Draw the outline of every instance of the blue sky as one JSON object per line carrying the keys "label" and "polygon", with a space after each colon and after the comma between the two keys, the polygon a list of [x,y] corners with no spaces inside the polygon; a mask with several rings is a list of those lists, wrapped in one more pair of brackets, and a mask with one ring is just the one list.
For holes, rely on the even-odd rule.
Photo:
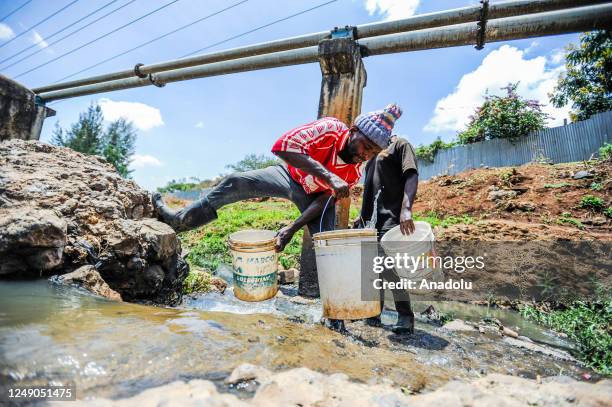
{"label": "blue sky", "polygon": [[[133,177],[143,188],[154,189],[172,179],[194,176],[203,179],[227,172],[226,165],[237,161],[249,153],[268,153],[274,141],[287,130],[316,119],[321,77],[317,63],[172,83],[163,88],[148,87],[74,98],[51,104],[58,114],[45,122],[41,140],[49,141],[56,121],[66,128],[92,102],[101,103],[106,119],[114,119],[123,116],[133,121],[138,131]],[[469,46],[365,58],[368,81],[364,94],[362,111],[380,109],[390,102],[397,102],[405,112],[396,125],[396,132],[415,145],[432,142],[438,136],[449,141],[465,124],[468,116],[481,101],[483,92],[498,93],[500,86],[520,80],[519,93],[549,105],[547,96],[563,69],[563,49],[569,42],[578,42],[577,34],[489,44],[480,52]],[[46,45],[103,14],[132,0],[119,0],[81,23],[72,23],[111,0],[80,0],[32,30],[19,34],[74,0],[34,0],[0,24],[0,46],[12,38],[16,38],[0,49],[0,61],[34,44],[32,49],[0,65],[0,73],[13,77],[52,59],[167,3],[172,0],[136,0],[105,19],[54,45]],[[152,63],[175,58],[242,32],[325,2],[321,0],[248,0],[242,4],[180,32],[80,74],[74,78],[131,68],[136,62]],[[239,1],[235,0],[181,0],[128,27],[52,63],[17,78],[24,86],[33,87],[54,82],[81,69]],[[334,3],[211,49],[206,52],[330,29],[335,26],[354,25],[465,6],[477,2],[467,0],[339,0]],[[0,0],[0,19],[22,4],[27,0]],[[548,105],[546,109],[553,117],[549,126],[560,125],[569,108],[555,109]],[[6,69],[7,65],[40,48],[41,52]],[[47,41],[48,36],[68,25],[74,26]]]}

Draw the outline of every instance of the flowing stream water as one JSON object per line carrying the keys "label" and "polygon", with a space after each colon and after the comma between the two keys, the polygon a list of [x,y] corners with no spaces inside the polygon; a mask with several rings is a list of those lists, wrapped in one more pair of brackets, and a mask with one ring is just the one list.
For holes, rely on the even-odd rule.
{"label": "flowing stream water", "polygon": [[[246,303],[236,299],[229,288],[225,294],[211,293],[187,297],[179,308],[166,308],[108,301],[71,287],[53,285],[46,281],[4,282],[0,283],[0,390],[13,383],[30,384],[76,382],[78,397],[126,397],[144,389],[174,381],[202,378],[214,381],[222,391],[235,391],[224,386],[222,380],[238,365],[245,362],[261,365],[274,370],[303,366],[323,372],[343,372],[353,379],[364,382],[389,379],[398,385],[428,390],[433,389],[454,378],[475,378],[492,371],[529,377],[555,375],[561,373],[577,377],[586,370],[576,364],[510,345],[502,337],[475,332],[452,332],[419,319],[414,336],[398,336],[386,330],[369,327],[360,322],[347,323],[349,333],[339,334],[320,325],[321,307],[319,302],[295,296],[295,288],[283,289],[275,299],[257,303]],[[562,347],[569,346],[553,334],[523,320],[516,313],[462,304],[440,303],[433,306],[463,319],[477,321],[485,315],[496,317],[506,325],[535,340]],[[386,311],[382,322],[392,322],[395,314]],[[415,303],[417,313],[430,304]]]}

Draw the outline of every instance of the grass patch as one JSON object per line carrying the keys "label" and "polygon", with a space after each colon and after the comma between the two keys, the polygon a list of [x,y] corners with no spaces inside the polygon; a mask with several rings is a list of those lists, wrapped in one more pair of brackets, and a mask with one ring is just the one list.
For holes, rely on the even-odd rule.
{"label": "grass patch", "polygon": [[[179,234],[183,246],[191,251],[186,259],[190,265],[213,271],[222,263],[231,264],[232,260],[227,241],[228,236],[234,232],[246,229],[260,229],[277,231],[294,221],[300,214],[293,202],[275,199],[261,202],[245,201],[232,204],[224,207],[218,211],[219,218],[215,221],[197,229]],[[299,267],[299,261],[301,250],[303,231],[299,230],[280,255],[279,261],[284,268]],[[358,214],[358,208],[351,206],[350,220],[356,218]]]}
{"label": "grass patch", "polygon": [[425,213],[414,213],[414,220],[424,221],[430,224],[432,228],[439,226],[446,227],[457,224],[471,224],[475,222],[474,218],[469,215],[465,214],[460,216],[450,215],[446,216],[438,214],[434,211],[430,211]]}
{"label": "grass patch", "polygon": [[612,298],[608,297],[605,301],[594,303],[589,303],[578,301],[572,303],[564,309],[545,312],[528,305],[521,310],[521,314],[527,319],[534,321],[551,328],[556,331],[564,333],[579,346],[576,356],[588,366],[601,374],[612,375],[612,337],[609,324],[612,319]]}
{"label": "grass patch", "polygon": [[546,184],[545,183],[544,188],[554,189],[566,187],[570,186],[572,185],[566,182],[560,182],[562,183],[552,184]]}
{"label": "grass patch", "polygon": [[557,220],[557,224],[562,225],[567,224],[572,225],[580,229],[584,229],[584,225],[577,219],[573,218],[569,212],[563,212],[559,218]]}

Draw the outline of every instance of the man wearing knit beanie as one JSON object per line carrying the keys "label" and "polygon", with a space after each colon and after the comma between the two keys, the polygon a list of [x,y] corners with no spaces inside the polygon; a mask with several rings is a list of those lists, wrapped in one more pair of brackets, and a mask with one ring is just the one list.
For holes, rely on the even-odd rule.
{"label": "man wearing knit beanie", "polygon": [[[412,218],[412,208],[416,195],[418,183],[417,162],[413,147],[407,140],[393,136],[388,146],[380,153],[368,162],[365,169],[364,190],[362,202],[361,215],[354,223],[354,227],[362,227],[368,221],[376,219],[374,226],[377,230],[379,239],[388,231],[398,225],[403,234],[411,234],[415,228]],[[392,291],[396,311],[398,312],[398,321],[390,328],[397,333],[412,333],[414,329],[414,316],[411,306],[409,295],[407,291],[397,289]],[[397,114],[398,109],[392,105],[375,116],[370,115],[365,118],[358,118],[355,123],[366,129],[373,129],[373,134],[377,134],[381,128],[380,123],[389,123]],[[381,273],[384,280],[396,282],[400,280],[394,268],[387,268]],[[367,319],[368,325],[381,326],[380,316]],[[381,303],[385,292],[381,289]],[[369,120],[373,116],[377,120]],[[385,256],[381,249],[380,255]],[[384,130],[388,128],[383,126]]]}
{"label": "man wearing knit beanie", "polygon": [[[362,174],[362,163],[372,158],[389,145],[393,125],[402,113],[397,105],[389,105],[384,110],[359,116],[351,127],[332,117],[325,117],[294,129],[282,135],[272,147],[272,152],[284,162],[266,168],[229,175],[204,196],[190,205],[176,212],[169,209],[164,203],[160,194],[154,194],[152,200],[160,219],[179,231],[193,229],[216,219],[218,209],[228,204],[247,199],[262,197],[275,197],[288,199],[294,202],[302,213],[295,221],[278,232],[276,247],[278,251],[282,251],[294,234],[304,226],[308,227],[311,234],[335,229],[335,200],[348,197],[350,187],[358,182]],[[300,274],[299,294],[318,297],[318,283],[304,272]]]}

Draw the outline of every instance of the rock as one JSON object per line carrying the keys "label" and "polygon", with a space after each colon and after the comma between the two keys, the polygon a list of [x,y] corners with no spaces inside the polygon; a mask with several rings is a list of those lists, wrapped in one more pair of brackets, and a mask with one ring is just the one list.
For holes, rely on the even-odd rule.
{"label": "rock", "polygon": [[296,283],[299,279],[299,272],[300,271],[295,268],[291,268],[287,270],[279,270],[278,274],[278,278],[279,284],[291,284]]}
{"label": "rock", "polygon": [[555,349],[540,345],[530,341],[521,340],[521,337],[514,338],[507,336],[503,338],[506,343],[522,348],[547,355],[558,359],[567,361],[576,362],[576,360],[568,353],[559,349]]}
{"label": "rock", "polygon": [[595,217],[591,218],[583,218],[579,221],[583,224],[597,226],[607,225],[607,219],[603,217]]}
{"label": "rock", "polygon": [[473,331],[477,328],[473,327],[475,326],[469,325],[462,320],[458,319],[455,319],[445,324],[442,328],[446,330],[453,331]]}
{"label": "rock", "polygon": [[505,336],[508,336],[514,338],[518,338],[519,336],[519,334],[513,330],[507,327],[503,326],[501,326],[500,329],[501,333]]}
{"label": "rock", "polygon": [[590,171],[580,170],[582,171],[578,171],[571,177],[574,179],[578,179],[591,178],[595,175],[589,172]]}
{"label": "rock", "polygon": [[0,276],[11,278],[46,276],[74,271],[82,266],[95,264],[101,279],[124,300],[145,300],[166,304],[175,304],[180,300],[183,281],[189,269],[181,256],[180,242],[172,228],[156,220],[148,192],[140,188],[132,181],[121,177],[111,165],[98,157],[85,155],[67,148],[57,147],[38,142],[12,139],[0,143],[0,269]]}
{"label": "rock", "polygon": [[64,402],[54,402],[54,404],[67,407],[85,406],[106,407],[127,407],[136,406],[181,407],[212,406],[217,407],[247,407],[251,405],[232,394],[219,393],[213,382],[202,380],[192,380],[188,382],[177,381],[158,387],[145,390],[138,394],[132,397],[118,400],[104,399],[70,401]]}
{"label": "rock", "polygon": [[475,381],[468,383],[457,381],[453,381],[430,393],[415,396],[410,398],[410,406],[502,406],[601,406],[608,405],[612,395],[612,382],[604,379],[597,384],[584,383],[573,380],[569,383],[560,383],[553,380],[549,382],[539,383],[537,381],[518,377],[498,374],[490,374]]}
{"label": "rock", "polygon": [[224,383],[229,385],[236,384],[242,382],[251,380],[255,380],[261,383],[262,381],[266,380],[271,376],[271,372],[265,368],[247,363],[244,363],[235,368],[232,372],[231,375],[224,380]]}
{"label": "rock", "polygon": [[222,294],[224,293],[227,288],[228,285],[226,281],[219,277],[215,276],[211,276],[211,281],[210,279],[211,286],[214,290]]}
{"label": "rock", "polygon": [[52,281],[59,283],[74,285],[86,289],[94,294],[113,300],[118,301],[122,301],[120,294],[110,288],[106,282],[102,278],[96,269],[92,265],[87,265],[81,267],[74,271],[60,276],[53,276]]}
{"label": "rock", "polygon": [[438,406],[522,406],[535,405],[544,407],[571,406],[606,406],[612,398],[612,380],[602,380],[597,383],[579,382],[565,376],[554,376],[537,381],[509,375],[490,374],[470,382],[452,381],[431,392],[418,395],[407,395],[400,389],[392,387],[389,383],[369,384],[352,382],[343,374],[326,375],[303,367],[269,375],[262,383],[252,399],[240,400],[234,394],[219,393],[212,382],[203,380],[179,381],[143,391],[135,396],[117,400],[103,399],[53,402],[58,405],[68,407],[92,405],[101,407],[114,406],[120,407],[137,405],[150,406],[254,406],[267,407],[302,406],[306,407],[323,406],[353,406],[357,407],[376,406],[411,406],[415,407]]}
{"label": "rock", "polygon": [[56,212],[45,209],[38,209],[30,207],[22,207],[12,210],[5,208],[0,208],[0,275],[21,275],[25,277],[36,276],[42,271],[50,271],[62,265],[63,252],[67,242],[67,222],[60,218]]}
{"label": "rock", "polygon": [[304,368],[298,368],[278,373],[262,383],[251,402],[254,406],[356,406],[385,406],[408,405],[409,398],[399,390],[383,384],[371,385],[351,382],[345,374],[337,374],[327,375]]}
{"label": "rock", "polygon": [[511,199],[517,196],[518,194],[516,191],[512,190],[491,190],[488,195],[488,199],[491,201],[498,201],[502,200]]}

